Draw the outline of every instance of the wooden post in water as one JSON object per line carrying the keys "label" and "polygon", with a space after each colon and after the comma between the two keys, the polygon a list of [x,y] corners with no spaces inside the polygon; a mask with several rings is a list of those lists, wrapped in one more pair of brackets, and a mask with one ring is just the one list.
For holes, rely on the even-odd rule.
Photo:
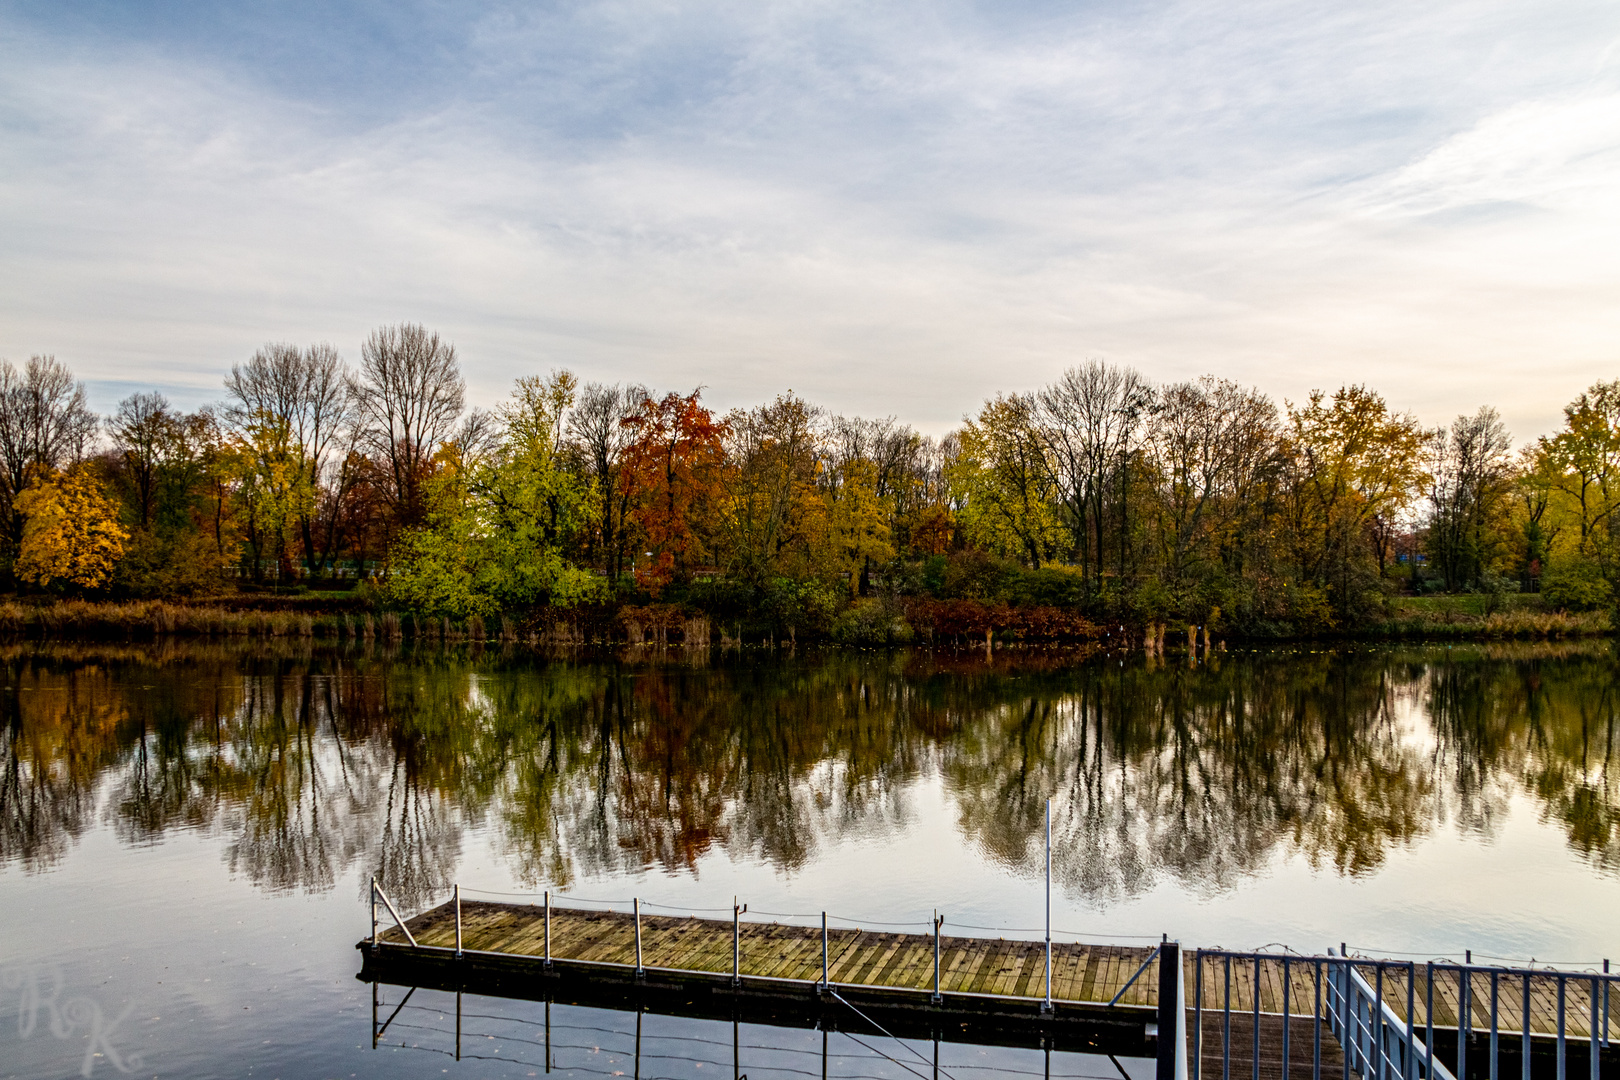
{"label": "wooden post in water", "polygon": [[[455,957],[460,958],[463,953],[462,928],[461,896],[458,882],[454,887],[455,925]],[[458,1008],[459,1006],[459,991],[458,993]]]}
{"label": "wooden post in water", "polygon": [[543,964],[545,969],[550,969],[552,965],[551,950],[551,908],[549,889],[544,895],[544,955]]}
{"label": "wooden post in water", "polygon": [[748,906],[744,905],[739,907],[734,896],[733,958],[733,971],[732,984],[734,988],[740,986],[740,914],[746,910]]}
{"label": "wooden post in water", "polygon": [[378,923],[377,914],[377,890],[375,876],[371,876],[370,881],[370,905],[371,927],[371,952],[376,953],[378,946],[378,940],[377,927]]}
{"label": "wooden post in water", "polygon": [[635,973],[638,978],[644,977],[644,972],[642,954],[642,944],[641,917],[638,897],[632,900],[635,925]]}
{"label": "wooden post in water", "polygon": [[1049,797],[1046,801],[1045,816],[1046,848],[1046,893],[1045,908],[1046,912],[1045,935],[1045,996],[1041,1009],[1044,1014],[1053,1012],[1052,997],[1052,954],[1051,921],[1051,802]]}

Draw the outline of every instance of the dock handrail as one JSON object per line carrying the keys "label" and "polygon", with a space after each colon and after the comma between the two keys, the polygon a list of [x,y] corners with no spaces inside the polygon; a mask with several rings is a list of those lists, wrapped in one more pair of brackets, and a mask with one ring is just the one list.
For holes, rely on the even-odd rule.
{"label": "dock handrail", "polygon": [[[413,948],[419,946],[409,928],[374,876],[370,880],[371,925],[371,947],[374,952],[378,946],[378,923],[376,901],[380,898]],[[458,887],[456,900],[457,916],[457,952],[460,953],[460,908]]]}

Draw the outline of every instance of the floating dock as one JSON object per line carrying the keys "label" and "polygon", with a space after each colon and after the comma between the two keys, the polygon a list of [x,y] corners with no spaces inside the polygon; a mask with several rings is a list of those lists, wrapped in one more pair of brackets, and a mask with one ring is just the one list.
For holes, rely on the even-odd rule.
{"label": "floating dock", "polygon": [[1375,959],[1183,950],[1174,942],[1137,946],[980,937],[902,933],[874,929],[742,921],[740,907],[731,920],[615,911],[458,900],[397,923],[363,942],[362,980],[699,1016],[850,1030],[863,1024],[890,1034],[1154,1058],[1158,1080],[1279,1080],[1290,1077],[1402,1076],[1417,1080],[1544,1075],[1566,1078],[1619,1076],[1612,1039],[1620,1022],[1609,1006],[1614,975],[1402,962]]}

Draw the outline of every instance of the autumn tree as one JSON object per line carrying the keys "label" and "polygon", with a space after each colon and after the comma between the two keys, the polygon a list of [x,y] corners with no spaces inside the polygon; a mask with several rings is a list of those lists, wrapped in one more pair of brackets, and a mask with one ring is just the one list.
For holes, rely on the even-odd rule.
{"label": "autumn tree", "polygon": [[1055,472],[1047,458],[1047,446],[1036,428],[1036,403],[1029,397],[1011,394],[988,401],[977,417],[967,420],[958,434],[958,455],[946,470],[950,486],[961,502],[960,520],[969,540],[994,553],[1014,557],[1036,570],[1063,546],[1064,533],[1056,509],[1062,494],[1053,479]]}
{"label": "autumn tree", "polygon": [[55,585],[91,590],[106,584],[122,554],[127,532],[119,523],[117,504],[105,494],[89,466],[80,464],[58,474],[36,473],[16,501],[16,507],[23,519],[23,537],[14,569],[20,580],[45,588]]}
{"label": "autumn tree", "polygon": [[727,416],[723,432],[727,456],[726,481],[719,506],[725,565],[733,575],[757,589],[781,574],[803,580],[823,569],[817,565],[818,547],[827,526],[818,479],[826,464],[823,453],[822,410],[789,393],[752,410],[736,410]]}
{"label": "autumn tree", "polygon": [[34,473],[52,473],[84,460],[98,425],[98,418],[88,407],[84,383],[75,381],[69,369],[50,355],[33,355],[20,372],[9,361],[0,361],[0,505],[5,512],[6,538],[13,553],[22,539],[24,515],[16,503]]}
{"label": "autumn tree", "polygon": [[573,374],[561,370],[543,378],[520,379],[510,402],[499,411],[500,433],[484,452],[468,455],[453,441],[442,446],[423,491],[428,500],[427,522],[405,532],[397,544],[388,589],[393,598],[415,609],[462,616],[483,615],[542,604],[564,607],[586,600],[605,598],[606,583],[567,559],[568,542],[587,525],[591,509],[590,486],[563,461],[564,414],[573,403],[576,383]]}
{"label": "autumn tree", "polygon": [[1410,414],[1394,413],[1379,395],[1362,385],[1343,387],[1330,397],[1314,390],[1303,407],[1288,406],[1283,448],[1285,481],[1285,528],[1295,569],[1305,585],[1326,590],[1341,620],[1363,611],[1369,595],[1376,591],[1393,551],[1388,531],[1375,531],[1374,525],[1410,505],[1424,482],[1423,450],[1428,434]]}
{"label": "autumn tree", "polygon": [[333,500],[322,498],[328,479],[333,484],[333,498],[340,499],[343,488],[354,480],[349,454],[356,432],[353,420],[354,397],[340,353],[326,342],[301,348],[285,343],[271,343],[258,350],[245,364],[234,364],[224,383],[230,397],[224,416],[240,429],[269,419],[287,431],[287,447],[300,474],[297,483],[315,495],[300,510],[294,524],[306,566],[315,571],[330,560],[336,541],[337,518],[330,512]]}
{"label": "autumn tree", "polygon": [[659,400],[647,395],[623,422],[633,435],[624,453],[624,478],[632,504],[630,519],[651,555],[650,563],[636,563],[637,579],[655,593],[671,581],[687,581],[695,568],[710,559],[714,518],[723,498],[726,425],[700,403],[701,389],[684,396],[671,392]]}

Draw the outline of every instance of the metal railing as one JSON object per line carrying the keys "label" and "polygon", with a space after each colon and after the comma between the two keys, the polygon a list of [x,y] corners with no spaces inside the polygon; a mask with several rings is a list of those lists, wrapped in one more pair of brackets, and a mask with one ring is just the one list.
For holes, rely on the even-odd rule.
{"label": "metal railing", "polygon": [[1197,1080],[1307,1076],[1315,1080],[1328,1076],[1366,1080],[1504,1080],[1516,1069],[1521,1080],[1570,1080],[1584,1069],[1590,1080],[1601,1079],[1607,1057],[1611,1076],[1620,1074],[1611,1049],[1618,1021],[1610,1008],[1619,980],[1604,960],[1601,972],[1493,966],[1439,961],[1422,963],[1347,955],[1343,946],[1323,956],[1203,949],[1193,953],[1191,1078]]}

